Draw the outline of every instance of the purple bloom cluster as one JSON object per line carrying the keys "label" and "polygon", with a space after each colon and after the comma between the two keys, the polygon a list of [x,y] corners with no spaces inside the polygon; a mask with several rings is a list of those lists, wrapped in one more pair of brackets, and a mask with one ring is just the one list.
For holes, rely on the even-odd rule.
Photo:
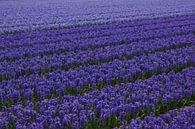
{"label": "purple bloom cluster", "polygon": [[[124,84],[124,83],[117,87],[108,86],[100,91],[96,91],[80,96],[75,97],[71,96],[64,96],[60,98],[55,98],[55,99],[39,101],[35,103],[29,101],[24,105],[19,103],[9,108],[3,107],[2,112],[2,116],[0,119],[0,128],[7,127],[14,121],[17,129],[28,128],[65,128],[63,127],[80,128],[87,127],[88,124],[92,124],[96,121],[101,125],[110,120],[116,118],[118,123],[124,123],[127,119],[128,114],[134,115],[142,111],[152,111],[159,108],[162,105],[159,105],[159,101],[163,101],[163,103],[168,104],[176,100],[179,104],[184,98],[189,98],[189,99],[193,96],[195,91],[194,78],[195,68],[190,68],[186,69],[180,73],[170,72],[168,75],[164,74],[158,75],[144,81],[139,80],[134,83],[130,83]],[[135,124],[139,125],[143,123],[133,122],[132,120],[132,126]],[[186,121],[188,118],[186,115]]]}
{"label": "purple bloom cluster", "polygon": [[136,78],[140,78],[147,77],[148,73],[152,75],[161,72],[166,72],[172,69],[178,69],[183,67],[194,66],[193,54],[195,49],[193,45],[192,47],[181,48],[174,50],[169,50],[166,52],[159,52],[152,54],[139,56],[132,59],[123,61],[119,60],[115,60],[112,62],[107,63],[96,66],[84,66],[74,70],[69,69],[68,71],[56,71],[52,73],[49,73],[47,77],[35,75],[33,74],[29,77],[19,77],[19,79],[6,81],[1,82],[0,85],[2,97],[1,102],[12,101],[12,97],[10,97],[15,89],[16,90],[20,91],[20,95],[25,94],[26,89],[30,88],[38,98],[43,98],[41,99],[47,98],[55,93],[55,95],[60,96],[68,93],[68,90],[75,90],[79,93],[87,87],[91,87],[93,91],[99,86],[101,87],[105,85],[110,85],[116,84],[120,82],[127,82],[135,79]]}
{"label": "purple bloom cluster", "polygon": [[[145,128],[154,129],[161,129],[159,128],[168,129],[191,129],[195,128],[195,106],[190,106],[192,107],[186,107],[181,109],[177,109],[169,111],[169,113],[160,115],[159,117],[156,117],[153,115],[148,116],[142,120],[139,118],[135,119],[131,121],[130,125],[125,125],[121,126],[121,129],[141,129]],[[115,129],[117,129],[116,127]]]}
{"label": "purple bloom cluster", "polygon": [[123,59],[127,58],[157,51],[171,49],[188,45],[192,45],[195,41],[195,37],[191,34],[187,34],[189,35],[171,37],[160,39],[151,40],[145,41],[132,42],[132,43],[114,46],[109,46],[102,48],[98,48],[93,50],[91,49],[84,51],[70,52],[66,54],[65,53],[57,54],[50,56],[46,56],[42,57],[38,56],[33,58],[27,59],[20,59],[13,62],[0,62],[0,68],[1,66],[0,75],[2,77],[15,78],[19,76],[28,74],[50,72],[51,70],[68,69],[72,67],[78,67],[81,65],[97,64],[111,61],[114,59]]}

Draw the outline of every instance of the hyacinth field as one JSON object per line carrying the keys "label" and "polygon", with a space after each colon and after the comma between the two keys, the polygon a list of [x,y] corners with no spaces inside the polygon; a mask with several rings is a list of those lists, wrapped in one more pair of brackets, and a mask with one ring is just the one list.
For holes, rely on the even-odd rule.
{"label": "hyacinth field", "polygon": [[54,0],[0,0],[0,129],[195,129],[195,0]]}

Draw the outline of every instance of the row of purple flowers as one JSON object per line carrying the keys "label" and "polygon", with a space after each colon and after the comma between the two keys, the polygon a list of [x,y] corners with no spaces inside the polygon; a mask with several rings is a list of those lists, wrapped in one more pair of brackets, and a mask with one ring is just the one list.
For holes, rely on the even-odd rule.
{"label": "row of purple flowers", "polygon": [[[143,122],[138,119],[133,120],[132,119],[141,115],[146,115],[151,112],[157,112],[157,115],[159,115],[158,111],[164,107],[165,110],[159,113],[163,113],[171,109],[181,107],[184,103],[184,105],[194,99],[195,87],[194,81],[195,82],[194,78],[195,68],[188,68],[178,73],[173,72],[173,71],[167,74],[162,74],[154,76],[149,79],[143,81],[139,80],[134,83],[123,83],[116,87],[107,86],[100,91],[96,90],[83,96],[60,96],[56,98],[49,100],[46,99],[42,101],[32,102],[34,101],[27,101],[24,103],[19,102],[11,107],[2,106],[2,110],[0,120],[0,128],[5,128],[13,126],[17,129],[29,129],[60,128],[71,128],[75,129],[82,128],[99,128],[97,127],[103,128],[104,126],[109,127],[117,126],[123,124],[132,120],[130,125],[136,127],[151,126],[153,125],[147,124],[148,118],[145,118]],[[183,124],[178,123],[174,123],[174,127],[182,126]],[[162,123],[159,126],[167,127],[168,124]],[[186,115],[185,121],[193,117],[187,116]],[[14,94],[13,98],[17,100],[18,96]],[[172,101],[177,103],[175,105],[171,105]],[[183,125],[191,125],[194,123],[187,123]],[[177,117],[177,114],[175,114],[171,117]],[[155,123],[157,119],[153,119]],[[155,128],[158,124],[154,124]]]}
{"label": "row of purple flowers", "polygon": [[[195,26],[195,21],[194,23],[190,20],[186,22],[188,23],[182,22],[178,22],[178,24],[173,24],[171,27],[167,22],[166,26],[169,26],[165,28],[161,25],[158,25],[160,27],[156,27],[157,25],[153,25],[149,26],[150,28],[155,27],[158,29],[149,29],[149,30],[139,27],[134,30],[132,30],[132,28],[121,29],[123,30],[118,29],[118,31],[114,32],[117,34],[114,34],[103,36],[98,37],[97,35],[96,36],[95,38],[79,39],[74,39],[79,35],[84,35],[82,34],[78,34],[75,38],[74,37],[67,34],[64,36],[57,36],[59,37],[53,36],[58,40],[46,42],[48,41],[44,39],[43,38],[41,42],[39,38],[34,41],[29,40],[25,42],[25,41],[22,40],[18,43],[27,44],[32,44],[29,46],[25,46],[21,45],[16,48],[11,47],[11,48],[2,49],[0,52],[0,61],[10,60],[14,60],[22,58],[26,58],[36,56],[42,56],[47,55],[64,52],[65,51],[75,51],[92,48],[93,49],[99,47],[101,47],[117,45],[123,44],[127,42],[128,43],[141,40],[147,39],[151,39],[163,37],[170,36],[185,34],[191,33],[194,26]],[[106,31],[113,33],[112,29],[110,29]],[[12,39],[11,46],[14,45],[13,41]],[[8,43],[4,42],[6,43],[4,44],[10,44]],[[68,38],[68,37],[72,37],[73,38]],[[96,30],[96,34],[98,33]],[[35,42],[39,42],[38,44]],[[2,46],[3,48],[3,43]]]}
{"label": "row of purple flowers", "polygon": [[[26,100],[31,100],[34,98],[44,99],[44,98],[60,96],[67,94],[72,94],[76,95],[86,91],[85,90],[89,91],[104,87],[106,85],[115,85],[121,83],[132,81],[141,78],[147,78],[155,74],[169,71],[173,69],[177,70],[191,66],[194,66],[195,64],[193,56],[194,52],[194,46],[190,46],[192,47],[180,48],[173,50],[168,50],[165,52],[158,52],[151,54],[136,57],[130,60],[120,61],[122,60],[115,60],[112,62],[100,65],[94,66],[83,66],[76,69],[72,69],[65,71],[58,70],[52,73],[50,73],[46,76],[42,75],[33,74],[28,77],[20,77],[15,80],[4,81],[0,83],[0,97],[1,95],[0,101],[1,103],[12,102],[16,102],[21,101],[21,98],[24,98]],[[17,98],[13,98],[14,94],[16,94]]]}
{"label": "row of purple flowers", "polygon": [[[131,121],[130,125],[124,125],[119,128],[123,129],[141,129],[145,128],[150,129],[162,129],[160,128],[167,129],[191,129],[195,128],[195,105],[192,105],[192,106],[179,109],[171,110],[166,114],[163,114],[158,117],[154,116],[154,114],[152,114],[144,119],[145,120],[141,120],[140,118],[135,119]],[[119,129],[118,128],[114,128],[117,129]]]}
{"label": "row of purple flowers", "polygon": [[[77,67],[85,65],[91,65],[103,63],[110,62],[115,59],[121,59],[119,60],[131,58],[135,56],[144,55],[142,54],[148,53],[181,47],[187,46],[189,45],[193,45],[195,41],[195,38],[192,33],[187,35],[185,35],[163,38],[158,38],[145,41],[139,41],[120,45],[114,46],[106,46],[108,47],[94,49],[94,50],[90,49],[83,51],[72,52],[56,54],[48,56],[41,57],[39,56],[28,59],[19,59],[13,62],[0,62],[0,76],[2,79],[17,78],[20,76],[31,75],[29,74],[37,73],[39,74],[48,73],[52,71],[60,70],[62,69],[67,70],[70,68]],[[32,55],[32,52],[28,53]]]}

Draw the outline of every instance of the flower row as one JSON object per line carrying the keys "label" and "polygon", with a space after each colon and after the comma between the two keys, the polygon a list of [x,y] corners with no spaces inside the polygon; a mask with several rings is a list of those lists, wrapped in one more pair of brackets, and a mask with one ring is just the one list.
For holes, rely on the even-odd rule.
{"label": "flower row", "polygon": [[[170,71],[172,69],[178,70],[182,68],[185,68],[190,66],[194,66],[193,54],[194,52],[194,46],[191,47],[181,48],[174,50],[169,50],[165,52],[159,52],[152,54],[145,55],[133,58],[134,59],[122,61],[120,60],[115,60],[112,62],[104,64],[97,66],[86,66],[80,67],[74,70],[71,69],[67,71],[61,71],[61,70],[50,73],[46,76],[40,76],[33,74],[28,77],[20,77],[15,80],[4,81],[0,83],[0,92],[1,96],[0,103],[12,102],[16,102],[21,101],[22,97],[26,100],[32,100],[33,98],[37,98],[41,99],[53,97],[60,96],[67,94],[72,94],[77,95],[89,91],[93,90],[100,89],[106,85],[115,85],[126,82],[133,81],[139,78],[147,78],[153,75],[158,73]],[[17,99],[14,99],[14,94],[17,94]]]}
{"label": "flower row", "polygon": [[76,41],[65,41],[61,41],[50,44],[42,44],[44,45],[38,44],[34,46],[22,47],[21,47],[13,49],[11,48],[0,51],[0,61],[8,60],[12,60],[22,58],[35,56],[52,54],[56,53],[60,53],[63,51],[74,51],[92,48],[96,48],[99,47],[117,45],[124,44],[124,42],[131,42],[140,40],[157,38],[175,35],[187,34],[192,32],[192,27],[193,29],[194,24],[190,25],[182,26],[178,26],[171,28],[166,28],[154,30],[142,31],[138,31],[127,33],[120,33],[116,35],[107,36],[103,37],[99,37],[98,39],[87,39]]}
{"label": "flower row", "polygon": [[138,22],[127,22],[120,24],[122,23],[109,24],[89,27],[75,28],[66,30],[66,29],[61,30],[47,31],[36,32],[27,34],[26,33],[24,34],[8,35],[0,37],[2,43],[0,44],[0,48],[4,48],[8,47],[12,48],[14,47],[31,46],[37,44],[56,43],[54,42],[61,41],[65,41],[71,38],[71,40],[73,36],[77,39],[87,38],[91,37],[95,38],[96,37],[100,37],[108,35],[118,34],[118,33],[144,30],[157,29],[164,27],[164,28],[177,26],[179,25],[183,25],[191,23],[192,25],[194,22],[195,16],[185,16],[181,17],[171,18],[166,19],[148,20],[146,20]]}
{"label": "flower row", "polygon": [[[177,109],[169,111],[169,113],[160,115],[159,117],[155,117],[152,113],[151,115],[147,117],[142,120],[139,118],[135,119],[131,121],[130,125],[124,125],[119,128],[124,129],[141,129],[145,128],[156,129],[164,128],[162,129],[191,129],[195,128],[195,105],[188,107],[186,107],[181,109]],[[117,128],[116,128],[114,129],[119,129]]]}
{"label": "flower row", "polygon": [[[32,102],[28,101],[23,103],[18,103],[8,108],[4,105],[2,108],[0,120],[0,127],[3,128],[9,127],[13,125],[18,129],[24,129],[30,128],[34,129],[41,128],[39,129],[48,128],[71,128],[75,129],[89,127],[93,128],[110,127],[117,126],[135,117],[142,115],[146,115],[151,112],[164,113],[171,109],[179,107],[189,102],[195,94],[194,76],[195,70],[194,68],[188,68],[179,73],[171,72],[167,74],[163,74],[151,77],[151,78],[144,81],[139,80],[133,83],[122,84],[116,87],[109,86],[109,85],[100,91],[94,91],[83,96],[79,96],[75,97],[71,96],[62,96],[49,100],[45,100],[36,102]],[[135,125],[140,126],[145,123],[135,120],[130,124],[133,126]],[[19,95],[14,94],[13,98],[17,100]],[[176,102],[174,105],[171,103]],[[160,112],[158,111],[163,110]]]}
{"label": "flower row", "polygon": [[[20,76],[29,75],[34,73],[38,73],[42,74],[45,73],[49,73],[49,72],[62,69],[67,70],[70,68],[77,67],[85,65],[90,65],[104,63],[109,62],[115,59],[127,59],[131,57],[138,56],[147,53],[166,50],[184,46],[191,45],[195,42],[195,38],[192,33],[187,35],[178,36],[149,40],[145,41],[141,41],[124,44],[115,46],[106,46],[108,47],[94,49],[94,50],[90,49],[83,51],[72,52],[66,53],[61,53],[57,55],[55,54],[56,55],[45,56],[41,58],[40,56],[28,59],[20,59],[13,62],[0,62],[0,77],[3,78],[16,78]],[[32,55],[32,52],[28,53]]]}

